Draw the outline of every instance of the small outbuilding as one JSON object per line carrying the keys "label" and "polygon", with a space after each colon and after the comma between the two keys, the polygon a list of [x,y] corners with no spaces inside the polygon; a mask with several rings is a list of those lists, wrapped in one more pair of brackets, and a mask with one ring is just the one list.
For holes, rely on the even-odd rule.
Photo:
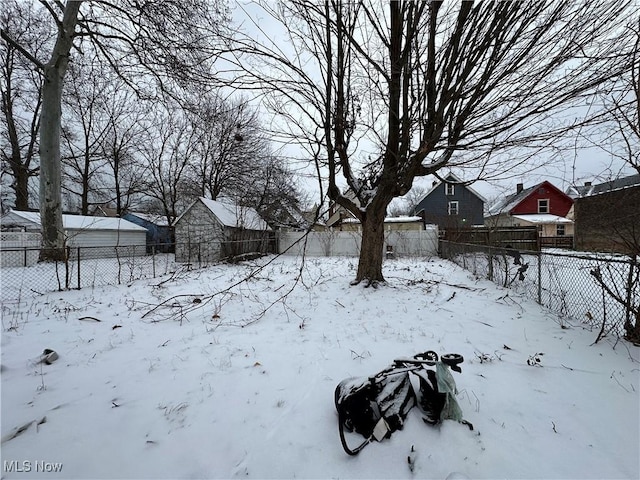
{"label": "small outbuilding", "polygon": [[275,250],[272,239],[272,230],[260,216],[255,209],[223,201],[216,201],[202,197],[194,202],[175,221],[175,258],[177,262],[214,262],[223,259],[251,253],[267,253]]}
{"label": "small outbuilding", "polygon": [[156,252],[157,253],[169,253],[174,251],[174,235],[173,228],[169,223],[166,216],[162,215],[137,212],[130,212],[125,214],[122,218],[143,227],[147,230],[146,244],[148,253]]}
{"label": "small outbuilding", "polygon": [[[81,257],[88,258],[111,257],[117,254],[115,247],[128,247],[132,251],[136,248],[140,250],[140,254],[144,254],[146,241],[146,229],[124,219],[109,217],[101,217],[63,214],[62,218],[67,247],[71,247],[75,255],[80,248]],[[2,229],[21,230],[27,232],[41,232],[40,212],[11,210],[1,218]]]}

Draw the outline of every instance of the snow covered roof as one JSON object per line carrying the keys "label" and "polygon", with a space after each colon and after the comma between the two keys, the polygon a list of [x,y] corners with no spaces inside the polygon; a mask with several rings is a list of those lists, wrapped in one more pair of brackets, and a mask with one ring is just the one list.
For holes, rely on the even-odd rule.
{"label": "snow covered roof", "polygon": [[509,213],[537,189],[545,185],[562,194],[564,193],[554,185],[546,180],[531,187],[530,187],[497,200],[494,204],[489,207],[488,212],[489,215],[498,215],[504,213]]}
{"label": "snow covered roof", "polygon": [[[146,231],[145,228],[123,219],[114,217],[85,216],[80,215],[62,214],[63,228],[66,230],[113,230]],[[41,227],[40,212],[29,212],[12,210],[2,218],[2,224],[16,223],[25,226],[29,224],[39,228]]]}
{"label": "snow covered roof", "polygon": [[494,204],[489,207],[488,212],[490,215],[494,215],[502,213],[508,213],[515,207],[523,200],[531,194],[540,184],[533,185],[535,186],[524,189],[519,192],[509,195],[503,198],[498,199]]}
{"label": "snow covered roof", "polygon": [[520,215],[514,215],[511,217],[524,221],[535,224],[570,224],[574,222],[564,217],[559,216],[551,214],[522,214]]}
{"label": "snow covered roof", "polygon": [[[401,223],[418,222],[422,222],[422,217],[418,216],[398,216],[396,217],[387,217],[384,219],[384,223]],[[342,223],[360,223],[359,219],[352,217],[342,219]]]}
{"label": "snow covered roof", "polygon": [[385,223],[396,223],[411,222],[422,221],[422,217],[418,216],[398,216],[396,217],[386,217],[384,220]]}
{"label": "snow covered roof", "polygon": [[636,174],[629,176],[620,178],[594,185],[589,183],[582,186],[571,186],[568,188],[566,193],[573,198],[580,197],[585,197],[609,192],[635,186],[640,185],[640,174]]}
{"label": "snow covered roof", "polygon": [[152,223],[158,226],[168,226],[168,222],[165,215],[157,214],[152,214],[136,212],[129,212],[129,214],[151,223]]}
{"label": "snow covered roof", "polygon": [[215,216],[224,226],[236,228],[243,228],[253,230],[271,230],[267,223],[262,219],[255,209],[249,207],[245,207],[225,202],[212,200],[202,197],[198,198]]}

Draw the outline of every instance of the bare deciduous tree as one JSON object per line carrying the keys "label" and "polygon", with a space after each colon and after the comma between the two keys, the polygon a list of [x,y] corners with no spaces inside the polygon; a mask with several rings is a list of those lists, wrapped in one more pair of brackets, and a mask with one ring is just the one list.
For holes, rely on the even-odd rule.
{"label": "bare deciduous tree", "polygon": [[606,108],[601,119],[613,128],[604,128],[605,139],[598,145],[605,148],[612,157],[616,158],[640,174],[640,22],[636,21],[634,25],[628,27],[635,37],[635,42],[630,57],[632,64],[631,68],[620,77],[615,88],[607,95],[603,95],[603,102]]}
{"label": "bare deciduous tree", "polygon": [[94,58],[88,58],[86,52],[81,62],[74,62],[69,69],[69,78],[64,87],[63,106],[64,119],[62,131],[63,141],[61,155],[63,166],[62,188],[74,199],[78,199],[80,213],[88,216],[91,203],[96,203],[96,192],[101,182],[100,175],[105,162],[101,149],[109,127],[106,121],[106,111],[111,100],[107,93],[111,79],[103,73],[96,63]]}
{"label": "bare deciduous tree", "polygon": [[299,227],[304,223],[301,212],[303,208],[304,196],[300,191],[295,181],[295,177],[288,168],[283,159],[272,154],[265,154],[255,165],[254,170],[244,186],[239,192],[241,197],[240,202],[244,204],[255,208],[266,221],[274,228]]}
{"label": "bare deciduous tree", "polygon": [[193,159],[190,159],[189,173],[193,181],[187,191],[192,197],[204,196],[215,200],[221,195],[233,196],[241,190],[261,159],[266,155],[268,142],[259,131],[257,111],[248,106],[246,99],[225,100],[215,94],[200,94],[197,99],[189,102],[188,115],[195,142]]}
{"label": "bare deciduous tree", "polygon": [[102,144],[102,154],[106,162],[108,182],[105,189],[112,193],[106,200],[114,203],[118,215],[125,213],[135,205],[140,195],[148,190],[149,182],[147,178],[148,166],[141,155],[142,143],[150,138],[147,134],[147,115],[146,106],[136,102],[133,93],[120,82],[115,82],[110,89],[111,101],[106,119],[108,126],[107,133]]}
{"label": "bare deciduous tree", "polygon": [[[328,196],[360,219],[363,231],[361,251],[355,282],[377,283],[383,279],[382,270],[385,210],[393,198],[408,193],[416,177],[437,173],[444,166],[475,166],[484,178],[509,170],[536,151],[550,146],[582,117],[581,106],[603,85],[630,69],[631,36],[625,25],[638,19],[632,1],[554,2],[420,2],[406,1],[318,2],[295,0],[280,3],[260,2],[264,11],[285,26],[289,47],[267,42],[272,36],[263,32],[260,41],[249,35],[233,44],[231,61],[239,71],[234,85],[244,88],[261,88],[274,94],[267,98],[273,111],[290,121],[291,138],[303,138],[309,146],[321,141],[325,151],[316,157],[318,172],[326,172]],[[344,186],[356,196],[344,195]]]}
{"label": "bare deciduous tree", "polygon": [[65,118],[63,129],[64,142],[62,156],[64,167],[62,189],[74,200],[78,200],[80,213],[86,215],[90,213],[90,206],[97,204],[114,204],[118,215],[124,213],[137,195],[145,190],[146,180],[144,173],[147,165],[137,156],[142,139],[151,140],[144,135],[145,126],[143,109],[152,110],[151,102],[140,102],[133,91],[107,68],[100,64],[100,59],[89,53],[90,46],[84,50],[83,58],[72,65],[65,89],[63,114]]}
{"label": "bare deciduous tree", "polygon": [[[30,195],[29,180],[38,174],[38,134],[40,123],[42,77],[34,71],[31,63],[10,43],[3,42],[0,52],[2,91],[1,107],[4,121],[0,128],[2,143],[2,177],[9,177],[14,195],[13,204],[17,210],[27,210],[30,206]],[[32,8],[32,2],[10,0],[3,4],[0,15],[1,28],[32,52],[40,53],[52,40],[47,23],[47,19],[43,11]]]}
{"label": "bare deciduous tree", "polygon": [[42,0],[39,5],[49,13],[58,35],[47,59],[42,61],[42,52],[34,52],[14,38],[3,27],[0,33],[3,39],[19,51],[39,70],[43,77],[41,126],[40,131],[40,206],[43,242],[41,260],[64,258],[62,222],[60,142],[61,124],[61,101],[64,80],[70,58],[81,51],[81,42],[91,41],[109,64],[132,88],[166,89],[175,80],[211,81],[211,62],[218,52],[215,47],[218,32],[226,23],[228,14],[222,0],[160,0],[153,2],[140,2],[133,0],[89,1],[73,0],[50,2]]}
{"label": "bare deciduous tree", "polygon": [[153,123],[147,130],[148,139],[144,144],[141,154],[145,158],[148,169],[150,180],[147,194],[154,199],[161,205],[160,209],[170,225],[180,212],[186,208],[187,204],[197,196],[191,198],[185,194],[188,188],[184,185],[190,183],[188,174],[191,163],[195,157],[197,138],[191,127],[190,122],[180,109],[166,112],[156,112],[156,117]]}

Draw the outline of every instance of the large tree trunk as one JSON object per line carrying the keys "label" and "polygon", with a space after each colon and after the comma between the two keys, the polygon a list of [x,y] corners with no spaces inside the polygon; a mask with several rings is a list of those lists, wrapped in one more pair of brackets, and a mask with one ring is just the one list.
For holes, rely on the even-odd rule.
{"label": "large tree trunk", "polygon": [[375,286],[380,282],[384,282],[384,277],[382,271],[384,240],[384,221],[386,210],[382,209],[369,210],[363,215],[362,222],[362,238],[357,275],[354,283],[366,282],[366,286]]}
{"label": "large tree trunk", "polygon": [[14,118],[12,101],[11,96],[15,93],[12,93],[11,78],[7,74],[7,84],[6,91],[2,91],[2,108],[4,112],[4,119],[6,120],[8,137],[11,148],[11,156],[9,164],[14,180],[11,186],[15,193],[15,209],[19,211],[25,211],[29,209],[28,192],[28,182],[30,177],[28,165],[30,161],[30,156],[22,157],[21,147],[16,128]]}
{"label": "large tree trunk", "polygon": [[81,1],[68,1],[65,8],[62,22],[59,26],[58,36],[50,60],[44,67],[44,73],[45,79],[42,92],[42,107],[40,133],[40,210],[42,230],[42,247],[39,260],[59,260],[64,259],[64,236],[62,218],[60,137],[61,133],[61,100],[63,83],[67,68],[69,56],[72,45],[74,32]]}
{"label": "large tree trunk", "polygon": [[14,183],[12,186],[15,192],[15,206],[17,211],[25,211],[29,209],[29,205],[28,184],[30,176],[27,168],[23,166],[13,169],[14,179]]}
{"label": "large tree trunk", "polygon": [[40,260],[58,260],[64,258],[64,237],[62,219],[61,184],[60,143],[61,109],[61,93],[63,80],[59,68],[55,65],[46,65],[46,78],[43,87],[43,103],[41,121],[40,148],[40,210],[42,230],[42,245]]}
{"label": "large tree trunk", "polygon": [[629,318],[633,317],[634,321],[630,320],[625,323],[625,334],[624,338],[625,338],[636,345],[640,345],[640,311],[629,312]]}

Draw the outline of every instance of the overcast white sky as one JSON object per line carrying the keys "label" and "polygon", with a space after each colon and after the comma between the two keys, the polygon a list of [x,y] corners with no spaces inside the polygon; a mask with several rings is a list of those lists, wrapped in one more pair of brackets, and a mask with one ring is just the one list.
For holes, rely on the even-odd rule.
{"label": "overcast white sky", "polygon": [[[585,182],[599,183],[622,176],[630,175],[637,173],[622,161],[613,157],[608,151],[612,145],[604,145],[604,148],[599,148],[597,139],[589,137],[575,142],[576,148],[547,154],[540,157],[539,168],[519,174],[510,174],[504,179],[488,181],[479,181],[473,184],[473,188],[491,202],[494,198],[515,192],[516,184],[523,183],[525,187],[532,186],[544,180],[548,180],[563,191],[572,184],[581,185]],[[251,1],[231,2],[234,21],[242,24],[245,30],[253,32],[267,42],[273,42],[287,49],[283,26],[268,15]],[[414,183],[415,188],[428,188],[436,178],[433,177],[417,178]],[[317,180],[309,178],[302,181],[310,189],[317,191]],[[454,171],[463,181],[474,177],[474,173]],[[268,118],[268,113],[263,110],[262,115]],[[444,176],[449,170],[445,169],[441,172]],[[311,170],[308,175],[314,175]],[[256,22],[259,28],[252,23]],[[247,19],[248,14],[252,20]],[[288,152],[284,147],[283,152]],[[281,147],[274,145],[276,149]]]}

